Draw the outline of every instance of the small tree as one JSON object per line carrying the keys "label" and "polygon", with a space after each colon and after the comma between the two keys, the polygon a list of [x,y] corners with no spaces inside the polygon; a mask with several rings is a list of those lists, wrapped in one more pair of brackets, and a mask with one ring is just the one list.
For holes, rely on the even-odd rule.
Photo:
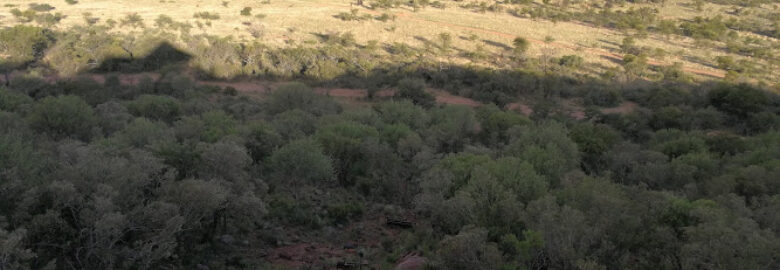
{"label": "small tree", "polygon": [[313,140],[305,139],[293,141],[274,152],[271,156],[269,162],[274,170],[280,184],[284,185],[295,184],[316,184],[320,182],[332,180],[334,176],[334,171],[331,159],[323,153],[322,147]]}
{"label": "small tree", "polygon": [[414,104],[428,108],[432,107],[435,103],[435,97],[425,91],[425,82],[420,79],[411,79],[407,78],[399,81],[398,86],[398,92],[394,95],[397,97],[411,100]]}
{"label": "small tree", "polygon": [[243,16],[251,16],[252,8],[250,7],[245,7],[241,10],[240,14]]}
{"label": "small tree", "polygon": [[631,78],[641,76],[647,68],[647,57],[644,55],[639,55],[639,56],[631,54],[626,54],[623,59],[623,66],[626,73],[627,77]]}
{"label": "small tree", "polygon": [[561,57],[559,60],[559,65],[572,68],[578,68],[582,66],[584,61],[585,60],[581,57],[577,55],[568,55]]}
{"label": "small tree", "polygon": [[445,54],[449,52],[452,44],[452,38],[450,34],[448,33],[440,33],[438,36],[440,43],[440,48],[441,52]]}
{"label": "small tree", "polygon": [[637,54],[636,49],[636,43],[634,38],[629,36],[630,37],[625,37],[622,41],[620,48],[623,53],[632,54]]}
{"label": "small tree", "polygon": [[734,70],[736,66],[735,62],[732,56],[717,56],[715,60],[716,60],[717,63],[719,68],[726,70]]}
{"label": "small tree", "polygon": [[518,57],[522,57],[528,49],[529,49],[530,45],[529,41],[525,38],[521,37],[518,37],[513,40],[513,44],[514,46],[513,51],[514,55]]}
{"label": "small tree", "polygon": [[672,20],[661,20],[658,24],[658,31],[664,35],[666,39],[668,39],[670,35],[676,34],[679,32],[678,27],[674,21]]}
{"label": "small tree", "polygon": [[6,85],[10,85],[10,78],[9,74],[15,69],[22,67],[38,58],[42,57],[45,50],[53,40],[49,32],[42,28],[23,25],[19,25],[12,27],[0,30],[0,71],[4,72]]}
{"label": "small tree", "polygon": [[128,25],[134,28],[144,28],[145,26],[144,22],[142,17],[136,13],[132,13],[128,14],[120,20],[120,26],[124,26]]}

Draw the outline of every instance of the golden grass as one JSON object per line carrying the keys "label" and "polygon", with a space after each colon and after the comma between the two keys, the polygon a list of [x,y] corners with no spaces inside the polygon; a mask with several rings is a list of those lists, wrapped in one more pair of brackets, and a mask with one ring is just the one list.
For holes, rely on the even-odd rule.
{"label": "golden grass", "polygon": [[[534,43],[529,52],[533,56],[551,52],[556,56],[571,54],[581,55],[587,62],[596,66],[610,67],[618,64],[595,52],[609,52],[617,50],[617,46],[626,35],[620,32],[571,22],[553,22],[518,18],[506,13],[477,13],[457,7],[456,3],[447,1],[448,7],[443,10],[429,7],[416,12],[406,8],[387,10],[376,10],[360,9],[360,14],[370,14],[374,16],[385,13],[398,15],[394,21],[381,22],[376,20],[360,21],[343,21],[333,16],[341,12],[350,12],[350,0],[272,0],[270,5],[257,0],[229,0],[226,8],[221,1],[211,0],[137,0],[129,1],[107,0],[82,0],[76,5],[67,5],[64,0],[5,0],[2,4],[12,4],[23,10],[31,3],[47,3],[57,8],[52,12],[60,12],[68,16],[60,23],[59,28],[84,23],[82,13],[89,12],[102,23],[109,19],[117,21],[128,14],[136,13],[142,17],[147,27],[153,27],[155,19],[162,14],[172,17],[175,21],[196,25],[196,21],[207,22],[193,18],[194,13],[206,11],[220,15],[220,19],[211,21],[211,26],[205,26],[201,29],[193,28],[192,32],[226,36],[231,34],[238,40],[248,41],[255,40],[246,29],[245,23],[263,24],[266,33],[259,41],[265,44],[278,47],[317,41],[317,34],[348,31],[354,34],[358,42],[363,44],[370,40],[376,40],[382,44],[402,42],[415,46],[422,46],[425,40],[437,42],[438,33],[450,33],[454,50],[472,51],[479,42],[489,51],[497,54],[506,53],[504,46],[511,46],[514,36],[520,36],[539,41],[548,36],[555,38],[554,44]],[[715,56],[729,54],[721,49],[713,48],[696,49],[691,39],[678,37],[667,40],[657,35],[651,34],[648,39],[638,40],[638,45],[664,49],[670,56],[656,61],[666,63],[683,62],[686,68],[711,71]],[[665,18],[690,18],[694,16],[718,13],[725,7],[707,3],[703,14],[683,5],[687,0],[669,1],[661,10],[661,16]],[[0,7],[0,23],[7,26],[15,23],[9,7]],[[245,7],[252,7],[252,16],[241,16],[240,11]],[[470,35],[477,35],[477,41],[466,40]],[[265,19],[255,18],[255,14],[265,14]],[[746,59],[742,56],[733,55],[737,59]]]}

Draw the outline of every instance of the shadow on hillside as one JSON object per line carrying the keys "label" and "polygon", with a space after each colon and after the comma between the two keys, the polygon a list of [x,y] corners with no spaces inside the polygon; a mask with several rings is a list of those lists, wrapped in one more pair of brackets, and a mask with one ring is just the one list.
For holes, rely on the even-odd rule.
{"label": "shadow on hillside", "polygon": [[482,41],[486,44],[504,50],[510,50],[513,48],[503,43],[485,39],[483,40]]}
{"label": "shadow on hillside", "polygon": [[[258,80],[277,81],[298,80],[313,86],[355,89],[365,89],[368,97],[383,89],[392,89],[398,87],[398,82],[405,78],[418,78],[424,80],[428,87],[444,90],[451,94],[468,98],[487,104],[492,103],[501,107],[517,101],[519,97],[544,100],[582,96],[593,89],[619,89],[634,88],[633,85],[618,84],[589,76],[578,75],[572,71],[562,74],[541,72],[532,61],[518,66],[510,66],[506,65],[502,68],[483,68],[477,65],[459,64],[448,61],[427,61],[416,59],[381,64],[369,69],[351,68],[347,65],[330,65],[332,59],[317,57],[301,57],[299,50],[279,50],[270,52],[273,61],[285,60],[287,62],[274,62],[258,63],[256,75],[244,75],[236,74],[225,79],[225,85],[232,83],[255,84]],[[106,59],[94,69],[82,71],[79,75],[118,73],[130,74],[143,72],[151,73],[167,71],[167,66],[183,69],[174,73],[194,74],[194,80],[204,83],[214,82],[219,76],[215,75],[213,70],[187,69],[185,63],[194,57],[180,50],[168,43],[162,43],[149,54],[138,58],[127,57]],[[35,78],[19,78],[18,86],[32,92],[49,93],[52,82],[39,77],[37,83]],[[173,76],[159,75],[154,81],[154,90],[165,94],[172,84]],[[121,84],[131,81],[136,82],[138,78],[126,78],[119,74],[113,74],[118,75]],[[422,37],[414,37],[423,42],[432,42]],[[620,60],[609,58],[604,58],[619,64]],[[181,85],[181,80],[174,84]]]}
{"label": "shadow on hillside", "polygon": [[127,73],[150,72],[157,71],[166,66],[180,64],[188,62],[193,56],[175,47],[167,42],[162,42],[153,50],[148,55],[138,58],[132,56],[128,57],[112,58],[106,59],[90,72],[97,73],[123,72]]}
{"label": "shadow on hillside", "polygon": [[686,55],[685,54],[682,58],[686,61],[693,63],[695,63],[711,68],[718,69],[719,67],[702,59],[698,57]]}
{"label": "shadow on hillside", "polygon": [[607,47],[601,47],[611,52],[615,52],[619,50],[619,49],[623,45],[616,42],[610,41],[603,39],[599,39],[598,41],[605,44],[610,45]]}
{"label": "shadow on hillside", "polygon": [[420,36],[414,36],[414,39],[417,40],[426,45],[435,46],[436,46],[436,44],[430,40],[424,37]]}
{"label": "shadow on hillside", "polygon": [[601,55],[600,58],[616,64],[622,66],[624,63],[622,59],[617,58],[604,55]]}

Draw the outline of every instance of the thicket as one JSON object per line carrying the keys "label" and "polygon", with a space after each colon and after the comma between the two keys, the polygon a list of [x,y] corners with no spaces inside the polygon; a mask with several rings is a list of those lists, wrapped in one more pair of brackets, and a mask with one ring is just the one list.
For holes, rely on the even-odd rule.
{"label": "thicket", "polygon": [[[272,49],[259,44],[237,44],[226,38],[184,35],[185,45],[167,43],[151,29],[136,40],[94,26],[59,34],[38,27],[18,26],[0,31],[6,74],[17,71],[27,75],[8,76],[0,90],[0,207],[0,269],[253,269],[273,267],[262,257],[264,251],[306,241],[381,242],[375,246],[362,246],[363,261],[384,269],[409,252],[422,252],[431,268],[448,269],[774,269],[780,267],[780,183],[780,97],[753,85],[729,83],[695,84],[682,80],[643,83],[636,87],[525,68],[510,70],[446,65],[424,58],[422,49],[400,44],[388,48],[390,65],[343,33],[326,36],[321,46]],[[231,78],[258,76],[323,85],[396,89],[396,96],[364,106],[346,106],[300,82],[280,84],[261,100],[241,95],[236,89],[202,85],[182,74],[188,62],[202,77]],[[409,217],[415,225],[388,235],[372,234],[363,225],[381,220],[383,215]],[[477,108],[436,104],[430,86],[485,102]],[[645,55],[627,55],[625,70],[636,78],[647,72]],[[584,116],[572,117],[566,107],[553,103],[562,98],[581,98],[588,107]],[[533,103],[530,117],[504,108],[520,96]],[[637,106],[621,113],[603,113],[597,106],[614,106],[628,100]],[[142,77],[130,83],[115,74],[152,71],[160,77]],[[570,69],[578,66],[583,59],[568,55],[552,62]],[[68,79],[52,81],[43,67],[49,67]],[[680,68],[670,67],[663,76],[682,77]],[[333,267],[336,263],[321,259],[315,267]]]}
{"label": "thicket", "polygon": [[778,184],[778,97],[747,85],[725,84],[691,90],[664,86],[633,91],[625,97],[641,106],[625,114],[593,114],[582,120],[553,116],[531,118],[490,105],[477,108],[434,105],[419,96],[425,81],[402,80],[401,100],[380,102],[369,108],[347,109],[301,83],[282,85],[261,102],[193,83],[172,95],[170,87],[177,77],[164,77],[151,84],[97,83],[86,78],[68,84],[39,82],[44,92],[31,91],[29,82],[0,89],[0,172],[2,191],[3,268],[19,269],[69,265],[79,268],[112,268],[213,267],[254,268],[267,264],[262,258],[241,252],[245,247],[271,248],[296,236],[293,227],[316,232],[355,221],[392,205],[417,216],[415,228],[402,234],[419,238],[380,236],[386,248],[371,249],[367,262],[393,261],[396,254],[423,249],[432,266],[450,269],[493,269],[497,267],[580,267],[584,264],[610,268],[633,266],[699,268],[778,266]]}

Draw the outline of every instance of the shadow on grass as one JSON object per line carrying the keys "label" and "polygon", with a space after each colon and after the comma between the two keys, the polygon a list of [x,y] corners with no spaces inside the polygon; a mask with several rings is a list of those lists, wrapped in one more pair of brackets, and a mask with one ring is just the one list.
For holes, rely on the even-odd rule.
{"label": "shadow on grass", "polygon": [[140,58],[131,57],[111,58],[105,60],[90,72],[97,73],[123,72],[126,73],[151,72],[157,71],[166,66],[185,63],[192,59],[192,55],[181,50],[166,42],[162,42],[153,50],[147,55]]}

